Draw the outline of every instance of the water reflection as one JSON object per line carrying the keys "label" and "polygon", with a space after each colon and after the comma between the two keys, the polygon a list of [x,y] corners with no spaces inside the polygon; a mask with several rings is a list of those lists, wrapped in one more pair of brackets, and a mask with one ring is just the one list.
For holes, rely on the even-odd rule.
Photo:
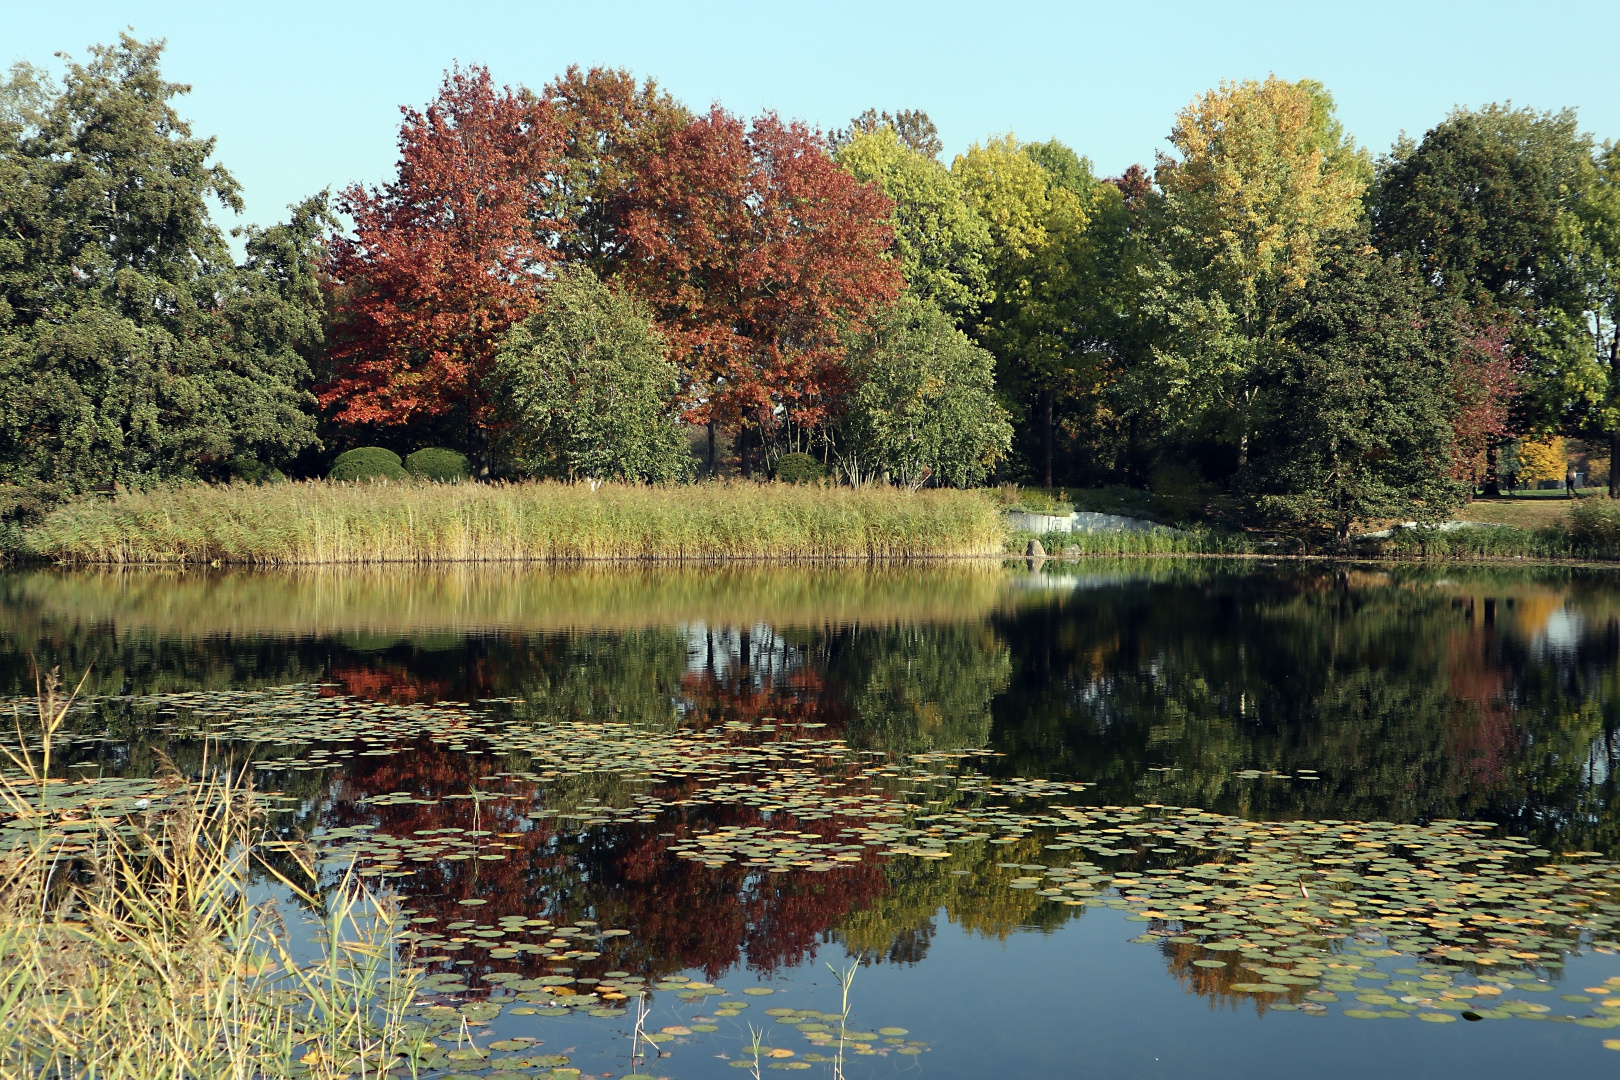
{"label": "water reflection", "polygon": [[[1615,681],[1620,664],[1620,580],[1607,572],[1540,568],[1359,568],[1161,560],[1064,567],[861,569],[155,575],[28,572],[0,576],[0,689],[26,692],[31,658],[76,672],[93,665],[92,694],[140,696],[317,683],[329,698],[417,707],[471,702],[518,729],[610,724],[765,754],[806,736],[837,743],[859,764],[967,748],[980,773],[1092,784],[1071,801],[1097,807],[1187,807],[1263,821],[1493,822],[1547,850],[1620,854],[1613,790],[1616,753]],[[420,947],[441,966],[534,977],[566,967],[575,974],[776,971],[800,965],[829,943],[873,961],[911,966],[927,959],[945,920],[988,939],[1063,925],[1085,910],[1010,881],[1053,864],[1051,828],[958,845],[950,859],[874,858],[834,867],[742,860],[713,868],[675,856],[696,837],[730,829],[794,833],[819,845],[859,844],[858,819],[693,799],[696,788],[668,775],[649,787],[606,773],[522,780],[535,761],[424,738],[391,755],[319,740],[239,752],[296,759],[319,752],[321,766],[266,770],[294,805],[282,827],[310,835],[371,825],[377,834],[406,839],[449,829],[478,838],[467,858],[371,852],[366,866],[398,887],[426,924]],[[95,762],[113,772],[150,776],[162,754],[187,771],[201,767],[201,742],[173,736],[166,713],[130,700],[105,704],[94,718],[106,740],[81,746],[63,768]],[[503,918],[631,928],[590,956],[564,949],[493,958],[442,931],[452,921],[497,928]],[[910,788],[899,774],[869,773],[860,782],[913,815],[886,843],[958,842],[929,818],[980,811],[980,793]],[[1233,972],[1197,966],[1203,945],[1163,937],[1167,969],[1192,992],[1232,1000]],[[1145,849],[1097,857],[1117,873],[1139,875],[1165,863]],[[620,807],[617,818],[532,817],[536,808]],[[486,899],[471,921],[459,900]]]}
{"label": "water reflection", "polygon": [[[984,767],[997,774],[1086,779],[1117,804],[1152,799],[1259,817],[1486,818],[1536,838],[1614,853],[1620,845],[1611,799],[1616,753],[1616,683],[1620,654],[1620,587],[1607,571],[1402,568],[1389,571],[1162,560],[1028,571],[987,567],[887,570],[524,571],[177,575],[22,573],[0,576],[0,689],[25,692],[31,656],[77,671],[93,665],[92,692],[129,694],[325,681],[363,699],[423,702],[518,697],[525,719],[618,721],[656,727],[782,721],[823,723],[857,748],[899,753],[967,747],[997,751]],[[1244,779],[1245,769],[1292,774],[1314,768],[1317,781]]]}

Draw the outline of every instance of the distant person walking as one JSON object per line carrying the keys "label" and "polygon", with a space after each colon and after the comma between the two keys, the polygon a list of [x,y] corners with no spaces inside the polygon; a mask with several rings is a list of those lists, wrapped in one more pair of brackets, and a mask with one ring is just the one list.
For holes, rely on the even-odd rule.
{"label": "distant person walking", "polygon": [[1578,480],[1578,474],[1573,463],[1570,463],[1566,469],[1565,480],[1566,494],[1568,498],[1572,499],[1576,497],[1576,488]]}

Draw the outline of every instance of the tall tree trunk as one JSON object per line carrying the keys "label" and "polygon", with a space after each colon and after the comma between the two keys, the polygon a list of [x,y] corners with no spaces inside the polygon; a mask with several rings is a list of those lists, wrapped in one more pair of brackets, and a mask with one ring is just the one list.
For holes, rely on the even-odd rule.
{"label": "tall tree trunk", "polygon": [[745,479],[750,479],[752,475],[750,458],[751,444],[751,433],[749,427],[743,426],[738,430],[737,443],[739,458],[739,469],[741,476]]}
{"label": "tall tree trunk", "polygon": [[1040,405],[1043,440],[1044,470],[1044,485],[1048,488],[1053,487],[1054,432],[1053,417],[1054,404],[1052,391],[1046,390],[1041,393]]}
{"label": "tall tree trunk", "polygon": [[1133,412],[1129,417],[1127,425],[1127,439],[1126,458],[1123,471],[1125,482],[1131,486],[1146,487],[1144,471],[1142,467],[1139,424],[1139,416]]}
{"label": "tall tree trunk", "polygon": [[1249,458],[1249,434],[1251,405],[1255,391],[1251,389],[1247,388],[1242,392],[1239,419],[1238,457],[1237,466],[1240,471],[1247,465]]}
{"label": "tall tree trunk", "polygon": [[473,475],[480,480],[489,480],[492,469],[489,432],[487,428],[475,420],[469,419],[468,441]]}
{"label": "tall tree trunk", "polygon": [[1616,467],[1617,458],[1620,458],[1620,428],[1609,433],[1610,454],[1608,494],[1611,499],[1620,498],[1620,473]]}
{"label": "tall tree trunk", "polygon": [[716,474],[717,469],[716,454],[716,424],[712,418],[707,425],[707,461],[709,477],[713,478]]}
{"label": "tall tree trunk", "polygon": [[1498,473],[1498,446],[1494,441],[1487,444],[1486,455],[1486,472],[1483,493],[1485,497],[1499,497],[1501,493],[1500,483]]}

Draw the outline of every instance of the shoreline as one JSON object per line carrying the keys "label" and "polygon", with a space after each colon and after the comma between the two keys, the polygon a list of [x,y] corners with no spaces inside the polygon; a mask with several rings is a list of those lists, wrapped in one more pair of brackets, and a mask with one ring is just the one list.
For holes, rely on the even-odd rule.
{"label": "shoreline", "polygon": [[1100,558],[1222,558],[1348,562],[1613,564],[1620,554],[1605,536],[1574,535],[1560,527],[1533,531],[1508,525],[1446,530],[1407,530],[1365,539],[1349,552],[1302,550],[1304,543],[1204,525],[1034,533],[1012,527],[1013,517],[992,492],[983,490],[866,488],[731,481],[673,485],[528,483],[304,482],[263,485],[175,485],[64,504],[26,528],[0,557],[0,564],[75,567],[255,568],[482,565],[610,566],[869,565],[1022,559],[1033,540],[1053,563]]}

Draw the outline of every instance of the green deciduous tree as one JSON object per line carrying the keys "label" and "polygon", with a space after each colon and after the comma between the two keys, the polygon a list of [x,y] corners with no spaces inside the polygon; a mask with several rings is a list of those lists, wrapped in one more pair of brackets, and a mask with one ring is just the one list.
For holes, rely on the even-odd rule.
{"label": "green deciduous tree", "polygon": [[1605,143],[1597,152],[1578,207],[1583,229],[1582,269],[1585,288],[1586,325],[1595,361],[1602,373],[1604,389],[1602,408],[1594,411],[1599,425],[1607,434],[1610,447],[1609,497],[1620,498],[1620,471],[1612,464],[1620,459],[1620,145]]}
{"label": "green deciduous tree", "polygon": [[955,176],[934,158],[909,147],[892,127],[881,125],[870,131],[859,131],[840,144],[834,158],[858,180],[874,184],[896,204],[891,220],[895,236],[893,254],[899,261],[909,294],[935,303],[959,318],[971,317],[990,296],[987,261],[991,244],[989,229],[967,202]]}
{"label": "green deciduous tree", "polygon": [[123,37],[117,45],[94,48],[88,63],[70,63],[60,88],[26,65],[16,68],[0,94],[0,445],[0,482],[58,481],[74,489],[175,477],[218,478],[284,461],[315,441],[308,359],[323,340],[317,272],[328,218],[323,196],[296,206],[290,223],[247,233],[247,262],[234,266],[223,235],[209,217],[208,202],[239,211],[238,184],[223,167],[209,162],[215,142],[194,136],[171,102],[189,88],[162,80],[161,45]]}
{"label": "green deciduous tree", "polygon": [[[1010,135],[971,147],[953,163],[952,170],[973,208],[988,225],[992,239],[991,284],[994,295],[973,325],[974,336],[997,357],[997,383],[1004,399],[1024,421],[1020,426],[1039,433],[1039,472],[1050,485],[1055,444],[1054,410],[1058,398],[1084,392],[1096,383],[1096,362],[1100,357],[1088,315],[1096,294],[1091,282],[1095,254],[1087,232],[1100,203],[1118,203],[1118,192],[1112,186],[1081,182],[1090,178],[1089,164],[1055,143],[1033,151]],[[1063,166],[1054,171],[1043,159]]]}
{"label": "green deciduous tree", "polygon": [[1327,90],[1314,81],[1287,82],[1272,76],[1261,82],[1226,83],[1200,96],[1179,113],[1169,139],[1181,157],[1160,156],[1156,179],[1163,192],[1160,246],[1150,303],[1168,329],[1149,372],[1153,378],[1143,392],[1160,394],[1182,418],[1212,421],[1227,429],[1237,445],[1239,468],[1247,460],[1250,430],[1261,388],[1277,362],[1283,305],[1312,278],[1321,236],[1353,224],[1362,214],[1361,198],[1371,177],[1369,160],[1344,133]]}
{"label": "green deciduous tree", "polygon": [[854,386],[836,438],[843,471],[856,484],[885,475],[913,488],[928,483],[965,487],[981,484],[1010,447],[1011,429],[994,390],[994,359],[957,329],[951,318],[931,303],[908,296],[897,303],[875,329],[851,348],[850,363]]}
{"label": "green deciduous tree", "polygon": [[1459,347],[1458,328],[1420,280],[1397,260],[1384,260],[1369,246],[1361,229],[1342,236],[1306,287],[1293,293],[1280,314],[1287,329],[1279,337],[1273,371],[1265,387],[1276,405],[1262,434],[1261,451],[1240,474],[1240,482],[1265,514],[1298,531],[1327,533],[1343,546],[1356,520],[1395,517],[1441,522],[1462,501],[1463,487],[1452,478],[1452,358]]}
{"label": "green deciduous tree", "polygon": [[550,287],[539,312],[509,332],[497,359],[496,379],[506,402],[505,453],[518,473],[578,478],[662,481],[679,478],[689,469],[690,455],[676,419],[675,399],[679,376],[649,315],[635,300],[599,281],[589,270],[578,266],[562,273]]}
{"label": "green deciduous tree", "polygon": [[1554,431],[1601,403],[1605,383],[1585,327],[1586,275],[1582,203],[1592,175],[1591,140],[1578,131],[1574,112],[1545,113],[1493,104],[1477,111],[1456,111],[1417,142],[1404,140],[1381,162],[1371,203],[1375,239],[1382,251],[1407,257],[1434,288],[1475,308],[1478,318],[1504,324],[1524,372],[1519,403],[1521,430]]}

